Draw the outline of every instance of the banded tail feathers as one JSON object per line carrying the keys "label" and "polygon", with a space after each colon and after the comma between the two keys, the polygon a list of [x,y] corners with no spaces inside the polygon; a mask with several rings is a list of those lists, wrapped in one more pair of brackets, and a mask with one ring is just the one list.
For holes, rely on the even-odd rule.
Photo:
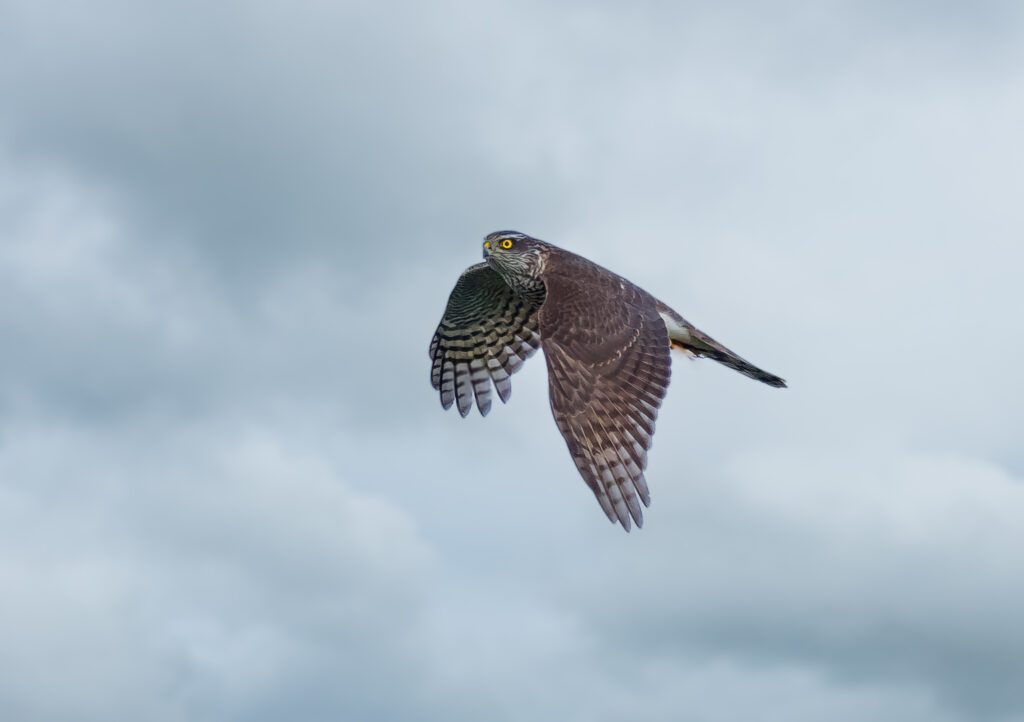
{"label": "banded tail feathers", "polygon": [[774,387],[783,388],[787,386],[785,380],[750,363],[692,325],[672,309],[659,302],[658,311],[666,323],[672,347],[681,349],[695,357],[707,357],[753,379]]}

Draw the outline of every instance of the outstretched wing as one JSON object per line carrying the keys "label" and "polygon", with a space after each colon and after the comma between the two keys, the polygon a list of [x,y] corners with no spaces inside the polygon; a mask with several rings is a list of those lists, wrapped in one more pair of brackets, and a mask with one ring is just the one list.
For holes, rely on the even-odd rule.
{"label": "outstretched wing", "polygon": [[628,532],[631,516],[639,528],[643,520],[640,500],[647,507],[651,500],[643,474],[659,408],[670,380],[670,345],[665,323],[656,310],[654,299],[637,287],[597,267],[587,283],[573,282],[568,288],[552,283],[541,313],[542,343],[549,373],[549,392],[553,415],[579,471],[611,521],[618,521]]}
{"label": "outstretched wing", "polygon": [[445,312],[431,342],[429,352],[432,359],[431,383],[440,393],[441,405],[447,410],[455,401],[461,415],[465,418],[472,406],[474,397],[481,416],[490,410],[492,381],[503,403],[508,400],[511,389],[509,378],[540,345],[537,320],[538,304],[515,294],[498,273],[485,262],[470,267],[459,278],[449,298]]}

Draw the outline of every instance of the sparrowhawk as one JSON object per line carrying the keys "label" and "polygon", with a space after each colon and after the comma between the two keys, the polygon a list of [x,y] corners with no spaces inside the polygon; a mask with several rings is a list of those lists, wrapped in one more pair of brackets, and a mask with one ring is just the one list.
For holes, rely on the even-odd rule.
{"label": "sparrowhawk", "polygon": [[550,403],[555,421],[578,469],[609,519],[629,531],[632,519],[639,528],[643,521],[640,502],[649,507],[650,497],[644,474],[658,410],[670,380],[670,350],[676,347],[692,357],[707,357],[770,386],[786,387],[785,381],[750,364],[689,323],[679,314],[640,287],[574,253],[512,230],[488,234],[483,243],[484,262],[469,267],[458,280],[430,345],[431,381],[445,410],[455,404],[464,418],[475,401],[482,416],[490,411],[492,382],[502,403],[510,397],[510,376],[539,348],[543,349],[548,370]]}

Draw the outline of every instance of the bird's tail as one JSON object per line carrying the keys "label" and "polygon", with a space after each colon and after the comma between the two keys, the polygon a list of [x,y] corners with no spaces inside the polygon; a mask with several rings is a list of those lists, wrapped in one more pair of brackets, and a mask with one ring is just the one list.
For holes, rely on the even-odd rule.
{"label": "bird's tail", "polygon": [[719,343],[709,336],[695,327],[670,308],[659,302],[658,311],[665,321],[668,329],[671,345],[697,357],[708,357],[751,378],[774,387],[786,387],[786,383],[782,378],[758,368]]}

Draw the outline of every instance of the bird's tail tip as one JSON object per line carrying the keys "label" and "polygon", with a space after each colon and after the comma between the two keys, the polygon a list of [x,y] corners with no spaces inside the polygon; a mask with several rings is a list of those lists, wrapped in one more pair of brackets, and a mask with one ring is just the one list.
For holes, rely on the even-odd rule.
{"label": "bird's tail tip", "polygon": [[752,377],[770,386],[777,388],[788,388],[787,380],[759,369],[758,370],[760,375]]}

